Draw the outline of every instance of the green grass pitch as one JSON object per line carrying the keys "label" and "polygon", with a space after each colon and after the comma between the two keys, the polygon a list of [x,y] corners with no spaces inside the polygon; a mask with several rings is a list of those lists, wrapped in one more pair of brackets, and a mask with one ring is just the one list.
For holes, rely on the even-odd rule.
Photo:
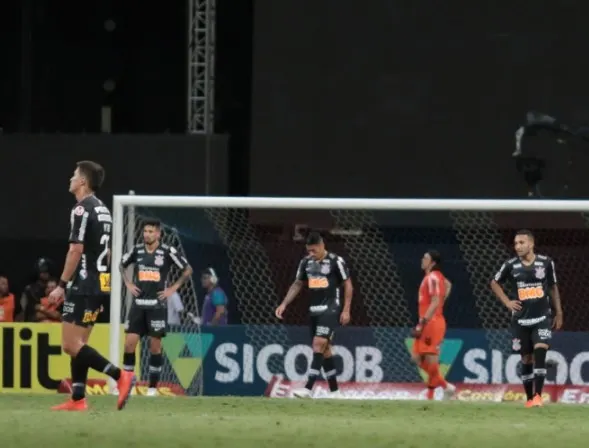
{"label": "green grass pitch", "polygon": [[124,411],[115,411],[115,397],[89,397],[92,408],[88,413],[51,412],[49,407],[60,402],[66,396],[1,394],[0,399],[0,430],[2,446],[23,448],[44,446],[60,448],[77,447],[118,447],[263,448],[317,447],[321,448],[396,447],[477,447],[578,447],[585,446],[589,437],[588,406],[548,404],[545,408],[525,409],[521,404],[504,403],[326,400],[295,400],[259,398],[213,397],[199,398],[133,397]]}

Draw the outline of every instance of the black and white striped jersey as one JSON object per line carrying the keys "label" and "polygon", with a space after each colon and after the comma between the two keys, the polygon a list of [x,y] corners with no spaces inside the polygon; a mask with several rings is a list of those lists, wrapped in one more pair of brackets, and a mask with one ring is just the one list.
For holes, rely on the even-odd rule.
{"label": "black and white striped jersey", "polygon": [[348,268],[343,258],[329,251],[326,256],[321,260],[315,260],[310,256],[305,257],[300,262],[297,270],[296,279],[305,283],[308,287],[310,295],[310,305],[309,310],[312,315],[322,314],[326,312],[340,312],[343,300],[342,295],[342,283],[350,277]]}
{"label": "black and white striped jersey", "polygon": [[522,305],[522,310],[514,315],[514,317],[520,325],[533,325],[543,320],[551,315],[550,298],[550,288],[557,284],[554,262],[550,257],[544,255],[536,254],[534,261],[528,265],[524,264],[518,257],[506,261],[494,277],[497,282],[501,283],[509,281],[515,286],[517,293],[515,300],[519,300]]}
{"label": "black and white striped jersey", "polygon": [[134,299],[139,306],[166,306],[165,303],[158,300],[158,292],[163,291],[166,286],[166,281],[171,268],[174,265],[182,271],[188,267],[188,262],[173,246],[169,246],[165,244],[161,244],[150,253],[144,244],[138,244],[123,256],[121,266],[125,268],[134,263],[133,283],[141,290],[140,296]]}
{"label": "black and white striped jersey", "polygon": [[112,228],[112,219],[110,211],[101,200],[92,195],[84,198],[73,207],[70,214],[70,228],[69,243],[83,244],[83,254],[69,286],[73,293],[87,295],[104,295],[110,293],[110,243]]}

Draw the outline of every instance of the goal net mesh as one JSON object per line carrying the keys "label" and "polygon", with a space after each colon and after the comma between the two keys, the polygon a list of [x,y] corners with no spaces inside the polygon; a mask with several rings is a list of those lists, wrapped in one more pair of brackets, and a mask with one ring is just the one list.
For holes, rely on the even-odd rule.
{"label": "goal net mesh", "polygon": [[[513,256],[512,243],[514,232],[521,228],[528,228],[537,234],[537,251],[554,257],[565,306],[567,331],[586,329],[583,295],[589,279],[582,275],[589,245],[588,219],[585,215],[574,213],[502,213],[451,211],[447,212],[374,211],[368,210],[254,210],[226,208],[125,207],[125,246],[142,241],[142,220],[146,217],[158,217],[164,224],[164,242],[175,246],[189,261],[195,270],[194,279],[183,286],[179,293],[186,311],[199,318],[205,293],[200,284],[200,272],[210,266],[216,270],[229,299],[230,323],[243,325],[247,341],[256,353],[269,345],[278,344],[286,349],[302,342],[292,334],[292,326],[306,326],[308,301],[305,293],[290,306],[283,322],[277,321],[273,312],[293,281],[298,262],[304,254],[304,238],[308,228],[322,230],[328,249],[344,257],[350,268],[355,286],[352,313],[352,326],[370,329],[372,343],[382,354],[383,379],[399,382],[421,381],[420,373],[410,361],[411,345],[410,330],[417,320],[417,291],[423,275],[420,269],[420,259],[428,249],[437,248],[443,256],[443,271],[453,284],[453,291],[444,308],[448,328],[483,330],[490,348],[507,355],[512,353],[508,313],[491,293],[489,283],[503,262]],[[173,328],[164,341],[165,362],[161,381],[179,385],[189,394],[203,394],[202,367],[202,345],[210,343],[199,325],[184,315],[182,324]],[[286,374],[285,357],[269,356],[267,369],[276,374]],[[307,371],[308,360],[304,355],[292,358],[294,370],[301,376]],[[144,343],[141,358],[142,379],[147,380],[149,353]],[[180,273],[172,269],[170,281],[174,281]]]}

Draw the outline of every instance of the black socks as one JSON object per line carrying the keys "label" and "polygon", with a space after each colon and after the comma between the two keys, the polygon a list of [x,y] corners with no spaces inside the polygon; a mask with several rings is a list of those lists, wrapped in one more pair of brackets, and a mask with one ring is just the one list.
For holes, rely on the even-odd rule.
{"label": "black socks", "polygon": [[84,345],[80,350],[75,358],[75,362],[85,366],[104,373],[114,379],[118,381],[121,373],[120,369],[112,364],[97,351],[88,345]]}
{"label": "black socks", "polygon": [[313,353],[313,356],[310,368],[308,374],[308,379],[305,388],[312,390],[315,383],[320,373],[321,368],[323,363],[324,357],[322,353]]}
{"label": "black socks", "polygon": [[334,362],[333,357],[329,357],[324,359],[323,366],[330,390],[332,392],[338,391],[337,373]]}

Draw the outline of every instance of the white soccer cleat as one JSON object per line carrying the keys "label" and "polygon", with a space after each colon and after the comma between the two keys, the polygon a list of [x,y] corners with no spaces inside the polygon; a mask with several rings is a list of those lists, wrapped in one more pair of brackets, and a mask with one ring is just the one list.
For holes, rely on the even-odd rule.
{"label": "white soccer cleat", "polygon": [[148,388],[146,395],[146,396],[150,397],[154,397],[157,396],[157,389],[155,388]]}
{"label": "white soccer cleat", "polygon": [[309,389],[305,388],[301,388],[293,391],[292,396],[298,398],[311,398],[311,392]]}
{"label": "white soccer cleat", "polygon": [[445,400],[449,400],[453,398],[455,396],[456,392],[456,386],[448,382],[446,387],[443,391],[443,399]]}

